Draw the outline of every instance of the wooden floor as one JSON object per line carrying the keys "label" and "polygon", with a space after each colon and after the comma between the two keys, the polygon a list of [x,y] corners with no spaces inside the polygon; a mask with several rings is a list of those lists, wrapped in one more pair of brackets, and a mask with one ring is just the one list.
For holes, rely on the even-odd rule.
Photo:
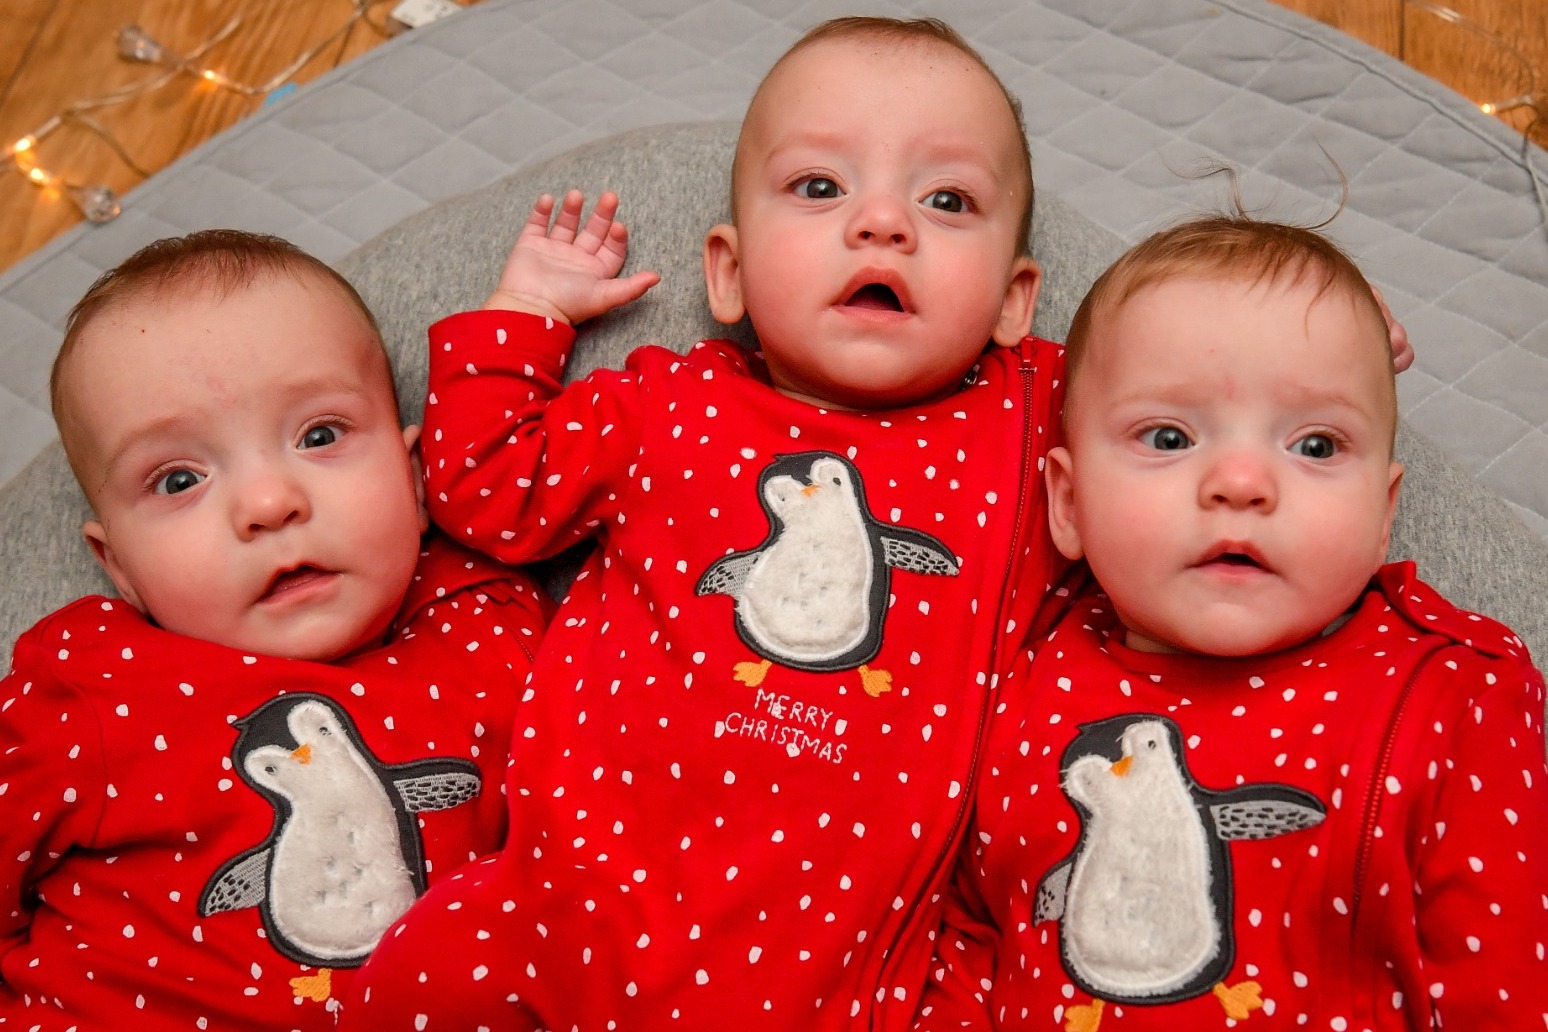
{"label": "wooden floor", "polygon": [[[199,60],[244,84],[262,83],[351,23],[353,0],[1,0],[8,45],[0,49],[0,149],[37,130],[69,105],[156,78],[159,68],[118,59],[114,37],[121,25],[137,23],[170,49],[185,54],[209,40],[234,14],[243,19],[233,33]],[[90,113],[125,149],[128,161],[84,125],[66,123],[34,149],[38,166],[73,183],[106,184],[122,193],[140,181],[134,165],[152,173],[197,143],[258,109],[262,99],[241,96],[183,75],[163,87]],[[1429,0],[1275,0],[1284,6],[1336,26],[1448,83],[1478,101],[1507,98],[1527,89],[1515,67],[1502,68],[1501,52],[1474,33],[1445,22],[1421,6]],[[0,272],[80,220],[79,210],[55,187],[40,187],[0,166]],[[1511,41],[1535,68],[1538,87],[1548,93],[1548,4],[1541,0],[1445,0],[1449,8]],[[368,12],[300,69],[294,81],[305,82],[383,42],[391,0],[375,0]],[[1548,144],[1548,102],[1540,102],[1546,119],[1532,128],[1532,139]],[[1503,116],[1524,129],[1534,109],[1525,108]]]}
{"label": "wooden floor", "polygon": [[[356,9],[352,0],[0,0],[8,45],[0,49],[0,147],[7,148],[69,105],[158,78],[164,69],[118,58],[115,36],[122,25],[137,24],[167,48],[185,55],[204,44],[235,16],[242,18],[236,30],[199,60],[243,84],[263,83],[346,26],[348,30],[299,70],[293,81],[306,82],[382,43],[391,2],[375,2],[364,18],[350,25]],[[137,166],[152,173],[208,137],[258,110],[263,98],[242,96],[183,74],[162,87],[89,113],[117,139]],[[54,187],[39,187],[0,166],[0,271],[81,220],[80,211]],[[122,193],[141,181],[135,169],[89,128],[67,122],[36,147],[37,165],[67,180],[83,184],[103,183]]]}

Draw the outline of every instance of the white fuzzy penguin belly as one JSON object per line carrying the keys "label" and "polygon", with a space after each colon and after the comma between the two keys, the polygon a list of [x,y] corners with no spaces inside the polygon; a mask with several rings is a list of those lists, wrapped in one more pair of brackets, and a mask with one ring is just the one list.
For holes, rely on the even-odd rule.
{"label": "white fuzzy penguin belly", "polygon": [[1130,801],[1134,804],[1091,817],[1069,883],[1062,931],[1068,963],[1088,981],[1098,995],[1142,998],[1169,993],[1187,985],[1218,952],[1222,942],[1211,894],[1211,857],[1203,826],[1185,793],[1147,792]]}
{"label": "white fuzzy penguin belly", "polygon": [[787,528],[776,544],[767,549],[750,574],[740,601],[742,619],[752,633],[776,654],[806,661],[820,661],[845,654],[865,640],[870,628],[869,597],[875,573],[869,538],[863,525],[849,513],[844,518],[815,520]]}
{"label": "white fuzzy penguin belly", "polygon": [[360,958],[372,948],[386,929],[415,899],[415,886],[403,862],[396,814],[377,778],[346,760],[313,783],[313,791],[292,800],[293,810],[274,846],[270,891],[271,915],[289,940],[317,957],[335,959]]}

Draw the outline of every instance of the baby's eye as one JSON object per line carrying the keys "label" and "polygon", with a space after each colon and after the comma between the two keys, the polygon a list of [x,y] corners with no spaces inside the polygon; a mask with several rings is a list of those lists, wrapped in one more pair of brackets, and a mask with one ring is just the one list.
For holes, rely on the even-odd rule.
{"label": "baby's eye", "polygon": [[338,427],[327,424],[322,424],[310,428],[304,432],[299,446],[304,449],[325,447],[337,442],[341,435]]}
{"label": "baby's eye", "polygon": [[1183,450],[1191,447],[1193,443],[1181,429],[1171,426],[1160,426],[1146,431],[1141,435],[1141,440],[1150,447],[1160,451],[1172,451]]}
{"label": "baby's eye", "polygon": [[160,477],[153,486],[154,493],[169,495],[174,495],[195,487],[205,479],[205,476],[187,468],[178,468],[170,471]]}
{"label": "baby's eye", "polygon": [[809,199],[823,200],[832,199],[842,196],[843,192],[835,181],[829,178],[820,176],[815,176],[798,182],[794,187],[794,191],[798,196]]}
{"label": "baby's eye", "polygon": [[934,192],[924,198],[922,203],[926,206],[950,213],[960,213],[967,210],[967,203],[964,197],[956,191],[943,189]]}
{"label": "baby's eye", "polygon": [[1328,459],[1333,457],[1338,450],[1335,441],[1327,434],[1312,433],[1294,442],[1291,447],[1292,452],[1301,456],[1314,459]]}

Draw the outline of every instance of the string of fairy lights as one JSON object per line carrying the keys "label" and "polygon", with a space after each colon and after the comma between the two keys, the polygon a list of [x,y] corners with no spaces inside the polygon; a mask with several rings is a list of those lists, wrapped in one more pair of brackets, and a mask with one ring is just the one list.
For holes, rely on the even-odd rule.
{"label": "string of fairy lights", "polygon": [[[239,13],[207,39],[184,55],[163,45],[138,25],[125,25],[116,32],[117,52],[120,59],[158,67],[160,73],[100,96],[76,100],[6,147],[0,159],[37,187],[55,190],[75,204],[89,221],[102,224],[118,217],[122,206],[120,197],[109,185],[80,183],[48,169],[39,155],[39,144],[67,123],[81,126],[95,134],[142,179],[152,173],[137,163],[115,134],[96,118],[95,112],[154,92],[183,77],[193,77],[223,90],[250,97],[265,96],[287,83],[304,67],[362,20],[384,36],[392,34],[390,28],[367,17],[372,8],[386,0],[351,0],[352,10],[346,21],[334,32],[261,84],[241,83],[201,61],[205,54],[232,35],[243,21]],[[1433,0],[1403,0],[1407,7],[1425,12],[1486,40],[1524,71],[1524,93],[1506,98],[1486,100],[1477,105],[1486,114],[1495,115],[1526,105],[1534,108],[1536,117],[1522,132],[1522,161],[1530,173],[1539,206],[1548,222],[1548,193],[1529,155],[1528,136],[1548,105],[1537,93],[1530,63],[1508,41]]]}
{"label": "string of fairy lights", "polygon": [[[1548,113],[1548,98],[1540,94],[1536,71],[1519,48],[1504,37],[1487,29],[1451,8],[1432,0],[1404,0],[1405,17],[1402,23],[1406,35],[1409,11],[1422,12],[1452,26],[1465,37],[1470,36],[1492,54],[1502,81],[1508,81],[1507,96],[1492,97],[1475,103],[1484,114],[1497,117],[1520,108],[1530,108],[1529,121],[1516,127],[1520,134],[1519,162],[1528,175],[1544,227],[1548,230],[1548,189],[1533,159],[1532,136]],[[1400,45],[1400,52],[1406,53],[1406,38]]]}
{"label": "string of fairy lights", "polygon": [[241,13],[229,20],[204,41],[184,54],[167,47],[138,25],[124,25],[116,33],[117,55],[124,60],[157,67],[159,73],[99,96],[76,100],[6,147],[2,159],[36,187],[56,191],[76,205],[89,222],[108,223],[120,214],[122,205],[118,193],[106,184],[81,183],[53,171],[43,163],[39,146],[55,131],[69,124],[79,125],[99,137],[135,173],[143,178],[151,174],[137,162],[116,135],[95,116],[99,111],[154,92],[186,77],[206,82],[219,89],[249,97],[265,96],[289,82],[301,69],[362,21],[385,36],[391,32],[367,16],[372,8],[384,0],[352,0],[352,9],[346,21],[333,33],[294,59],[289,65],[261,83],[241,83],[202,61],[208,52],[236,32],[243,20]]}

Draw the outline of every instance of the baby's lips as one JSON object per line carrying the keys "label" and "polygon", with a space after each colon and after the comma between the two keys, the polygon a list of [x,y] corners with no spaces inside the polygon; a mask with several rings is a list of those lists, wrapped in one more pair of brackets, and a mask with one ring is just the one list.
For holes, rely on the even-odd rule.
{"label": "baby's lips", "polygon": [[1248,542],[1228,541],[1217,544],[1202,556],[1197,565],[1202,566],[1219,562],[1223,562],[1233,565],[1251,565],[1266,570],[1270,569],[1260,550]]}
{"label": "baby's lips", "polygon": [[904,277],[894,270],[881,267],[870,267],[858,271],[849,281],[841,295],[840,305],[910,313],[915,309]]}

